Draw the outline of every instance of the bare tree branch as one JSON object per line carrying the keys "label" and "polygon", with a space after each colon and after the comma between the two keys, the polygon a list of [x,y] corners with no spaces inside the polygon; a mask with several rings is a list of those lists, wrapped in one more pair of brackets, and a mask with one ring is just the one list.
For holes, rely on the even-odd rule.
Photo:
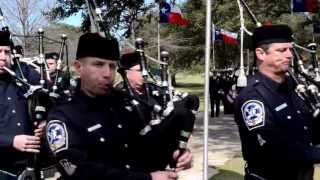
{"label": "bare tree branch", "polygon": [[[54,7],[54,2],[57,0],[40,0],[42,1],[36,0],[1,0],[0,4],[6,18],[6,22],[9,26],[11,32],[22,35],[27,36],[35,33],[39,29],[37,28],[43,27],[47,24],[47,20],[43,12],[47,11]],[[23,42],[24,47],[27,48],[27,38],[20,38]]]}

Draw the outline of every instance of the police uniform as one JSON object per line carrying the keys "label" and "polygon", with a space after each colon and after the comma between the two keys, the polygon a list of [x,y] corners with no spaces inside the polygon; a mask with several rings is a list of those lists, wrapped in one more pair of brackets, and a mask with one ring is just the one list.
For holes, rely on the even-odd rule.
{"label": "police uniform", "polygon": [[228,94],[231,88],[234,81],[233,80],[233,79],[228,71],[227,71],[223,77],[222,84],[222,88],[224,93],[223,96],[222,100],[223,102],[224,110],[224,114],[233,114],[233,107],[232,103],[228,100]]}
{"label": "police uniform", "polygon": [[[167,106],[167,113],[163,113],[162,115],[152,112],[152,108],[149,107],[142,103],[139,103],[138,107],[132,106],[130,97],[126,99],[126,107],[130,107],[132,113],[135,118],[136,126],[138,129],[137,133],[140,134],[134,145],[134,153],[137,160],[136,161],[141,171],[152,172],[152,171],[163,170],[169,165],[174,166],[174,163],[172,157],[174,151],[178,149],[181,138],[181,131],[188,135],[184,138],[189,138],[191,131],[192,133],[195,117],[193,110],[197,110],[199,106],[199,101],[198,97],[192,95],[188,95],[181,95],[180,99]],[[153,83],[148,82],[149,92],[150,96],[149,103],[161,105],[163,104],[163,96],[164,94],[168,100],[169,98],[167,92],[163,90],[163,88]],[[127,70],[134,66],[139,64],[140,60],[139,54],[137,52],[125,54],[120,58],[120,69]],[[141,94],[137,94],[134,89],[134,95],[146,101],[146,97],[145,93]],[[121,84],[116,87],[121,91],[125,92],[129,90]],[[136,114],[142,114],[141,118]]]}
{"label": "police uniform", "polygon": [[[51,90],[52,93],[54,83],[57,77],[57,81],[56,84],[57,88],[55,91],[55,95],[54,93],[48,94],[52,97],[55,98],[55,103],[58,104],[63,102],[64,101],[69,101],[71,100],[71,96],[73,92],[72,88],[73,88],[70,83],[70,76],[69,72],[60,71],[58,75],[58,72],[56,71],[52,71],[54,72],[50,72],[50,77],[51,81],[48,81],[47,84],[47,88]],[[45,53],[45,59],[53,59],[57,62],[59,58],[59,54],[55,52]],[[58,77],[55,76],[59,75],[58,76]]]}
{"label": "police uniform", "polygon": [[132,139],[135,139],[134,134],[130,134],[128,128],[131,118],[120,117],[126,113],[119,101],[119,97],[114,96],[91,98],[81,92],[77,92],[72,101],[56,108],[48,115],[49,122],[46,129],[47,139],[51,150],[55,157],[58,166],[63,175],[67,179],[125,179],[142,179],[151,179],[149,174],[140,172],[133,171],[134,167],[130,157],[129,151],[131,147]]}
{"label": "police uniform", "polygon": [[[290,77],[286,77],[286,80],[282,83],[277,83],[261,73],[256,73],[248,82],[248,86],[242,89],[235,102],[235,119],[239,129],[242,146],[243,159],[247,162],[245,180],[278,180],[282,179],[299,180],[309,180],[313,179],[313,163],[320,161],[320,149],[313,146],[311,127],[313,118],[310,110],[301,98],[294,92],[294,85]],[[255,31],[256,39],[257,42],[273,39],[275,41],[269,41],[266,43],[279,42],[288,42],[292,41],[291,34],[291,30],[283,26],[278,26],[274,29],[268,29],[273,27],[263,27]],[[262,32],[263,36],[258,36]]]}
{"label": "police uniform", "polygon": [[219,117],[220,113],[220,104],[221,98],[223,95],[222,93],[222,95],[218,92],[221,92],[221,79],[220,74],[218,74],[210,77],[209,88],[210,95],[211,111],[211,117]]}
{"label": "police uniform", "polygon": [[[26,97],[24,95],[26,92],[24,88],[17,85],[15,80],[8,74],[1,74],[0,77],[0,156],[1,154],[0,163],[0,173],[6,172],[10,175],[14,176],[18,174],[26,168],[28,161],[33,154],[19,151],[13,147],[13,140],[15,136],[23,134],[28,135],[33,135],[33,128],[32,123],[28,115],[28,105]],[[39,77],[37,73],[28,67],[23,65],[22,70],[29,83],[34,84],[38,81]],[[6,46],[10,46],[9,35],[7,32],[0,32],[0,45]]]}
{"label": "police uniform", "polygon": [[[48,119],[49,121],[46,128],[46,135],[49,148],[56,161],[56,164],[64,179],[87,180],[92,180],[105,179],[116,180],[120,179],[125,180],[151,180],[151,174],[137,170],[134,159],[131,153],[132,144],[138,135],[134,129],[135,123],[128,114],[122,102],[122,97],[116,92],[111,92],[107,95],[93,98],[88,96],[80,90],[75,93],[71,101],[60,105],[53,109],[49,114]],[[88,33],[81,36],[79,42],[77,52],[77,60],[80,57],[99,57],[105,59],[117,59],[119,54],[117,41],[111,40],[107,40],[101,37],[98,34]],[[109,48],[109,51],[104,50]]]}

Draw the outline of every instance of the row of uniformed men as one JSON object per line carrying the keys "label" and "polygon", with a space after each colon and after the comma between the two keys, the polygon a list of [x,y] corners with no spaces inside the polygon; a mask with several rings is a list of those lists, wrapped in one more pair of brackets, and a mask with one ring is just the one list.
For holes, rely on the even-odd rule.
{"label": "row of uniformed men", "polygon": [[[3,67],[10,68],[10,60],[11,52],[9,34],[0,31],[0,152],[1,156],[0,165],[0,176],[16,178],[29,166],[33,167],[34,163],[30,163],[34,153],[38,154],[38,159],[43,166],[42,158],[52,160],[61,174],[63,179],[131,179],[149,179],[156,180],[177,179],[177,172],[191,167],[192,155],[189,150],[179,151],[179,137],[186,135],[181,126],[182,120],[187,119],[193,124],[195,116],[190,107],[190,101],[183,103],[175,103],[175,107],[168,116],[144,135],[139,135],[141,130],[150,119],[150,106],[139,104],[144,119],[134,110],[134,106],[128,106],[127,94],[113,88],[116,67],[119,56],[119,48],[116,39],[107,39],[95,33],[86,33],[80,37],[75,60],[73,65],[80,78],[80,85],[70,101],[62,103],[52,108],[46,120],[33,124],[28,116],[28,104],[21,88],[17,86],[14,80]],[[138,59],[126,59],[122,63],[135,94],[144,100],[143,83]],[[30,84],[37,84],[39,79],[38,74],[31,68],[23,65],[23,71]],[[196,97],[191,106],[196,110],[198,106]],[[174,170],[166,170],[167,164],[173,164]]]}

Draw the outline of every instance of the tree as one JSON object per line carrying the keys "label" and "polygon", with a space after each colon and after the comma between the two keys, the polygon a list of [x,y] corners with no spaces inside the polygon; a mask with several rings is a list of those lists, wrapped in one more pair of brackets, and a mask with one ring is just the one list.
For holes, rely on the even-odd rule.
{"label": "tree", "polygon": [[[80,29],[80,28],[68,25],[67,24],[51,23],[45,28],[44,29],[44,51],[45,53],[52,52],[56,52],[58,53],[60,49],[61,36],[63,34],[67,35],[68,55],[69,60],[73,60],[75,57],[78,41],[79,38],[82,33]],[[28,42],[32,42],[28,48],[28,56],[38,56],[39,54],[39,50],[38,48],[39,42],[37,37],[28,38]]]}
{"label": "tree", "polygon": [[[150,6],[144,4],[144,0],[96,0],[97,6],[101,8],[105,27],[109,32],[115,32],[119,30],[123,30],[123,36],[129,36],[131,32],[131,23],[137,20],[137,16],[145,13],[150,7]],[[86,0],[71,0],[67,1],[63,0],[57,0],[57,4],[55,8],[53,8],[49,15],[52,19],[63,19],[72,15],[76,13],[81,13],[83,18],[82,25],[82,30],[87,31],[90,26],[90,20],[88,14],[88,8],[86,5]]]}
{"label": "tree", "polygon": [[[182,10],[184,17],[190,21],[189,27],[180,27],[172,25],[161,25],[161,49],[168,50],[170,54],[172,71],[173,73],[177,69],[189,69],[195,67],[204,63],[205,17],[205,1],[188,0],[183,4],[179,4]],[[135,37],[143,37],[147,43],[146,48],[146,52],[153,57],[157,57],[157,25],[158,9],[152,8],[157,6],[144,4],[143,0],[129,1],[117,0],[97,0],[98,7],[103,7],[104,11],[103,16],[107,26],[110,31],[121,30],[125,32],[122,37],[126,37],[132,39]],[[288,24],[288,22],[295,32],[299,32],[303,31],[310,35],[309,37],[304,34],[294,33],[299,42],[310,42],[311,38],[311,32],[304,16],[300,14],[291,14],[290,9],[290,2],[287,0],[255,0],[247,1],[248,5],[259,21],[263,22],[270,21],[275,24],[282,23]],[[239,13],[238,5],[236,0],[216,0],[212,6],[212,21],[216,26],[232,32],[239,32],[240,28]],[[58,0],[58,5],[51,13],[51,17],[58,18],[62,18],[67,17],[77,12],[81,12],[84,18],[83,25],[83,30],[88,29],[88,17],[86,11],[85,0],[74,0],[70,1]],[[239,64],[239,46],[228,45],[221,42],[215,44],[217,66],[221,68],[228,66]],[[255,26],[245,9],[245,24],[248,30],[252,31]],[[248,44],[250,38],[246,37],[245,43]],[[132,36],[129,35],[133,32]]]}
{"label": "tree", "polygon": [[41,0],[43,1],[35,0],[1,0],[0,5],[2,8],[6,22],[10,29],[12,33],[25,36],[18,38],[19,43],[22,43],[25,49],[30,45],[25,37],[30,35],[37,31],[41,27],[47,25],[47,21],[44,12],[48,11],[53,5],[52,0]]}
{"label": "tree", "polygon": [[[195,65],[201,64],[201,60],[203,55],[204,37],[204,33],[195,34],[194,32],[198,32],[199,28],[203,29],[205,28],[198,24],[199,20],[197,18],[204,19],[204,15],[200,12],[199,3],[197,7],[192,9],[187,9],[182,3],[177,5],[181,7],[184,17],[190,21],[190,25],[184,27],[168,24],[160,24],[160,49],[168,51],[170,54],[170,58],[169,65],[172,76],[173,83],[175,75],[178,70],[189,69]],[[153,8],[148,11],[147,15],[143,17],[139,16],[139,24],[135,24],[134,29],[133,29],[135,37],[141,37],[147,42],[145,48],[145,52],[153,57],[158,57],[158,41],[157,37],[158,31],[158,20],[159,12],[158,8]],[[154,63],[149,63],[153,67],[157,68],[160,66]],[[129,37],[126,41],[131,41],[134,37]],[[203,38],[201,40],[198,38]]]}
{"label": "tree", "polygon": [[[261,23],[270,22],[273,24],[285,24],[289,25],[293,29],[295,38],[297,43],[303,44],[312,41],[312,35],[311,26],[306,25],[307,20],[306,16],[302,13],[291,13],[290,6],[290,1],[284,0],[276,0],[278,1],[270,0],[244,0],[248,5],[251,10],[257,18]],[[231,1],[223,0],[218,0],[213,2],[212,9],[212,21],[216,27],[222,28],[232,32],[240,32],[240,27],[239,8],[236,0]],[[220,42],[215,43],[216,55],[216,60],[219,68],[224,68],[224,65],[239,64],[239,57],[240,51],[239,47],[235,46],[230,46]],[[245,8],[244,9],[245,26],[250,32],[256,27]],[[245,38],[245,47],[249,49],[250,45],[251,38],[247,35]],[[313,20],[318,19],[319,21],[319,15],[311,15]]]}

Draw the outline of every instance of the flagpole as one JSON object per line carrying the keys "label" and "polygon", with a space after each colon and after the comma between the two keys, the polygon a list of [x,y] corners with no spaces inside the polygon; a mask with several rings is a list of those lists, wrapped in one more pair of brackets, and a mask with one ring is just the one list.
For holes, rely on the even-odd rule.
{"label": "flagpole", "polygon": [[204,122],[203,129],[204,133],[203,138],[204,145],[203,152],[203,180],[207,180],[208,178],[208,122],[209,94],[209,79],[210,59],[210,54],[211,34],[211,24],[212,26],[211,17],[211,0],[207,0],[206,13],[206,26],[205,53],[205,90],[204,95],[205,93],[204,102],[205,100],[204,113]]}
{"label": "flagpole", "polygon": [[157,38],[158,52],[158,61],[160,61],[160,24],[158,20],[157,27]]}
{"label": "flagpole", "polygon": [[213,70],[217,69],[216,68],[215,63],[215,26],[212,22],[212,34],[210,35],[214,36],[210,39],[212,39],[212,62]]}

